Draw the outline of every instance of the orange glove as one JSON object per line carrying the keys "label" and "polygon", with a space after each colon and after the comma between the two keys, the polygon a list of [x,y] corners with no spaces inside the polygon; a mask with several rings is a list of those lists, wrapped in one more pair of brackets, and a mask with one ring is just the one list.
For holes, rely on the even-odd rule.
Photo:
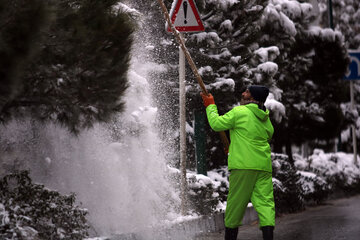
{"label": "orange glove", "polygon": [[206,107],[212,104],[215,104],[214,97],[213,98],[212,94],[205,95],[202,91],[200,94],[203,100],[204,106]]}

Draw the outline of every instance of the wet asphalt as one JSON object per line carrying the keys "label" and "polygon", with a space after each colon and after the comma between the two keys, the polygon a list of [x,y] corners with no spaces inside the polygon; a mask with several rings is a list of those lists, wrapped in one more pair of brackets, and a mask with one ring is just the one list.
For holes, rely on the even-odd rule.
{"label": "wet asphalt", "polygon": [[[360,240],[360,195],[358,195],[353,197],[327,201],[326,203],[320,206],[312,207],[307,207],[305,211],[299,213],[284,215],[276,219],[276,225],[274,233],[274,240]],[[250,225],[239,227],[238,240],[262,240],[262,234],[258,227],[257,222]],[[224,232],[219,232],[217,233],[209,233],[197,237],[196,240],[220,240],[224,239]]]}

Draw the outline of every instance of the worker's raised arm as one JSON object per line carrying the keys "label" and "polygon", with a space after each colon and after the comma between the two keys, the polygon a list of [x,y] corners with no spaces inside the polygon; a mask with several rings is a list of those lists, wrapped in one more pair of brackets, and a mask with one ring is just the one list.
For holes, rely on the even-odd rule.
{"label": "worker's raised arm", "polygon": [[234,127],[235,120],[234,117],[234,111],[230,111],[224,115],[220,116],[219,116],[217,107],[214,100],[213,96],[210,94],[206,95],[202,93],[201,94],[206,110],[208,121],[211,128],[215,131],[223,131],[231,129]]}

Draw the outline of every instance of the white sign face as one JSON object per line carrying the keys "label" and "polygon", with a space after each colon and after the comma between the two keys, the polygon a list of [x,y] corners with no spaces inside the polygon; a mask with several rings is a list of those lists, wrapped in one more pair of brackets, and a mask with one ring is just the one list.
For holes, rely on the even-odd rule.
{"label": "white sign face", "polygon": [[177,14],[174,24],[176,26],[198,26],[198,23],[194,13],[191,9],[190,5],[189,4],[186,0],[184,0],[180,6],[180,8]]}
{"label": "white sign face", "polygon": [[[170,18],[172,23],[177,30],[181,32],[187,32],[204,31],[204,27],[199,14],[196,6],[193,0],[177,0],[173,6],[174,7],[171,11],[170,14]],[[167,25],[167,31],[171,31],[169,27]]]}

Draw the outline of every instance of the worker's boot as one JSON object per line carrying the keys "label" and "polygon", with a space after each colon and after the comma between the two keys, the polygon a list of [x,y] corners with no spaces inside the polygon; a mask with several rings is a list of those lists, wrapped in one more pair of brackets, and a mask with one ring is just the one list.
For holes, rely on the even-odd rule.
{"label": "worker's boot", "polygon": [[225,228],[225,240],[235,240],[237,239],[238,229],[239,228]]}
{"label": "worker's boot", "polygon": [[274,227],[272,226],[263,226],[265,227],[261,227],[261,228],[263,235],[263,239],[266,240],[273,240],[273,233]]}

